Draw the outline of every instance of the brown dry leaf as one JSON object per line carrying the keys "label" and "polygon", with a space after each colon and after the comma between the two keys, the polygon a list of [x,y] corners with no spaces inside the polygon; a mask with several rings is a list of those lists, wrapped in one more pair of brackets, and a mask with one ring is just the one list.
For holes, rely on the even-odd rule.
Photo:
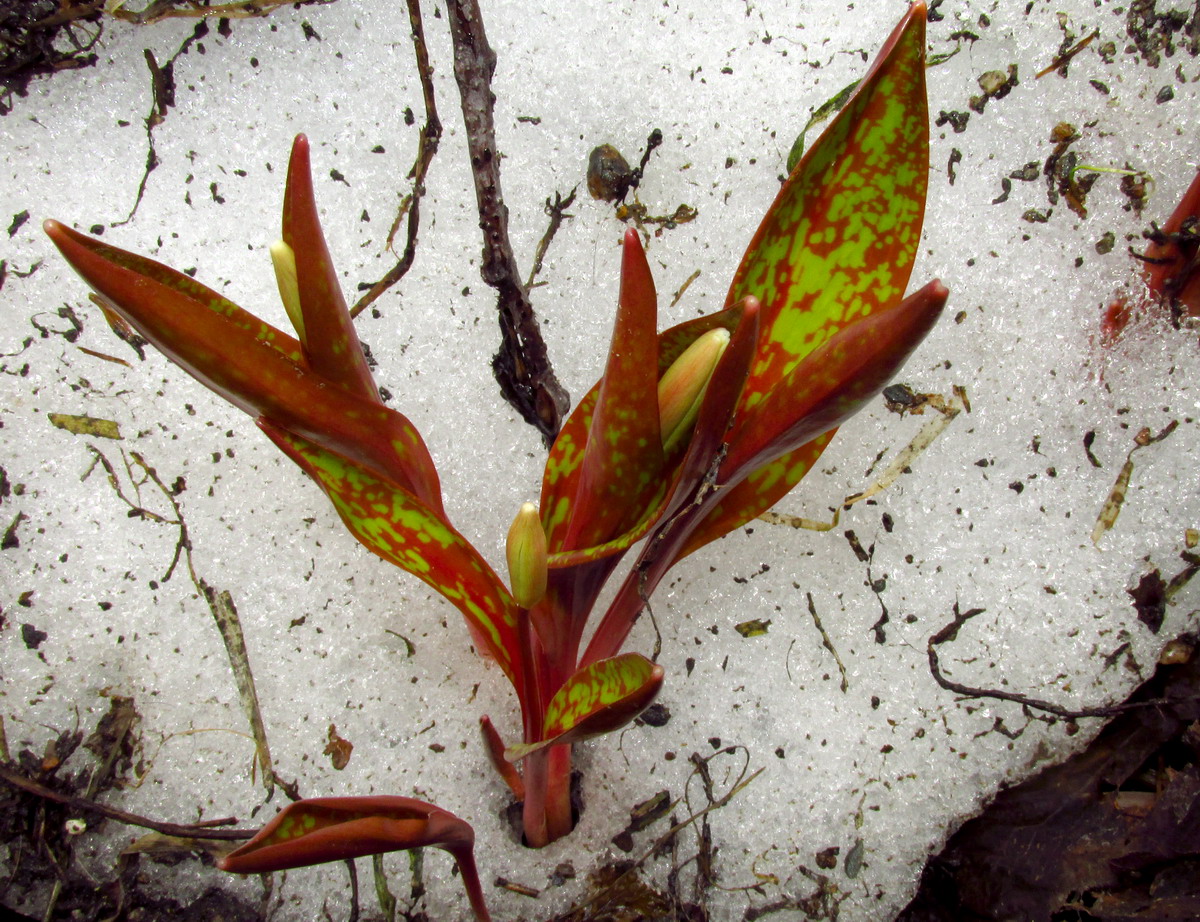
{"label": "brown dry leaf", "polygon": [[328,729],[327,744],[324,750],[324,754],[330,756],[332,765],[335,770],[341,770],[345,768],[350,759],[353,748],[352,743],[337,734],[335,725],[331,723]]}
{"label": "brown dry leaf", "polygon": [[197,853],[206,853],[215,860],[224,857],[240,845],[240,841],[170,836],[155,831],[137,839],[122,850],[121,855],[140,854],[165,863],[173,863],[180,860],[193,857]]}
{"label": "brown dry leaf", "polygon": [[[1127,710],[1108,724],[1087,750],[1000,794],[983,815],[965,824],[925,869],[917,897],[898,918],[898,922],[953,922],[1013,919],[1087,919],[1099,922],[1165,922],[1200,919],[1200,772],[1195,728],[1200,717],[1200,656],[1184,664],[1165,665],[1128,700],[1156,703]],[[1134,794],[1140,808],[1127,809]]]}
{"label": "brown dry leaf", "polygon": [[600,898],[557,918],[554,922],[641,922],[652,919],[677,919],[676,908],[668,896],[655,890],[641,880],[631,862],[616,862],[604,866],[588,877],[590,885]]}

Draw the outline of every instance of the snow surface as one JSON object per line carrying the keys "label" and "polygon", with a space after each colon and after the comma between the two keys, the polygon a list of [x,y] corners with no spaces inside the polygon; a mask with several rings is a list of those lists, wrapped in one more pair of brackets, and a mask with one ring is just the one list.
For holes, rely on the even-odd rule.
{"label": "snow surface", "polygon": [[[957,132],[933,127],[929,208],[914,285],[939,276],[953,292],[945,318],[899,376],[919,393],[965,388],[971,404],[898,482],[825,533],[757,523],[681,565],[655,597],[671,721],[579,746],[586,808],[577,831],[542,853],[520,848],[500,814],[508,799],[478,744],[477,717],[487,712],[510,739],[519,727],[515,701],[498,669],[475,658],[457,612],[421,584],[370,556],[346,534],[320,493],[242,417],[151,351],[143,361],[114,337],[38,227],[51,216],[182,269],[276,324],[285,324],[269,262],[291,136],[310,135],[320,210],[348,295],[391,265],[384,238],[407,182],[423,112],[407,24],[399,4],[368,0],[281,11],[207,36],[176,62],[177,103],[153,135],[159,161],[134,218],[125,225],[145,163],[150,87],[143,49],[167,61],[194,25],[108,26],[98,66],[37,81],[1,122],[0,216],[31,215],[0,246],[8,271],[0,296],[2,458],[12,493],[0,500],[0,526],[24,515],[0,558],[0,708],[10,749],[40,751],[61,729],[94,727],[111,693],[132,696],[141,715],[146,774],[113,801],[136,813],[180,821],[273,814],[251,772],[253,751],[224,650],[206,605],[180,568],[166,580],[178,529],[129,514],[95,463],[94,446],[116,466],[125,495],[168,518],[172,510],[151,484],[132,485],[123,458],[138,452],[166,484],[185,479],[180,501],[200,577],[232,594],[241,615],[276,766],[307,795],[393,793],[428,797],[473,822],[495,917],[547,918],[586,893],[586,875],[623,854],[610,843],[632,805],[663,789],[705,803],[688,755],[742,745],[759,777],[710,818],[720,879],[707,896],[714,919],[740,919],[746,907],[811,892],[817,853],[836,845],[842,920],[888,920],[911,898],[924,857],[1001,786],[1075,750],[1098,726],[1043,720],[1008,702],[958,699],[930,677],[925,643],[961,607],[987,609],[940,651],[953,678],[1083,707],[1118,700],[1151,671],[1163,641],[1195,625],[1196,592],[1181,594],[1157,636],[1139,621],[1127,590],[1156,568],[1169,580],[1198,513],[1194,474],[1200,455],[1197,336],[1148,320],[1109,352],[1095,342],[1103,305],[1136,280],[1128,250],[1149,220],[1164,221],[1197,169],[1197,59],[1182,49],[1151,67],[1126,36],[1126,4],[1080,0],[946,0],[928,31],[931,53],[962,50],[929,72],[930,111],[965,110],[983,72],[1018,65],[1020,84]],[[732,269],[776,188],[789,145],[811,111],[859,75],[905,7],[900,1],[513,3],[484,4],[496,68],[497,122],[514,246],[524,267],[545,228],[544,199],[582,183],[588,150],[609,141],[634,160],[651,128],[664,131],[639,195],[655,214],[689,203],[699,217],[650,241],[665,325],[720,307]],[[488,363],[497,343],[493,297],[478,275],[480,245],[445,17],[429,3],[425,22],[446,132],[430,173],[416,265],[358,324],[394,404],[420,427],[438,464],[451,519],[500,568],[504,533],[519,503],[535,497],[544,453],[537,435],[500,400]],[[584,194],[551,247],[535,302],[558,374],[580,396],[601,371],[615,299],[621,223]],[[870,482],[927,418],[895,416],[878,401],[851,423],[779,511],[816,518]],[[1022,220],[1027,209],[1048,209],[1045,179],[1018,181],[1000,204],[1001,178],[1052,153],[1051,129],[1072,122],[1081,164],[1146,170],[1154,181],[1144,216],[1130,212],[1117,175],[1100,175],[1082,219],[1059,202],[1045,224]],[[345,918],[349,890],[342,866],[292,872],[271,898],[277,920]],[[1094,522],[1141,427],[1158,432],[1177,419],[1172,436],[1139,452],[1117,525],[1093,546]],[[219,881],[254,897],[261,887],[191,862],[152,870],[163,891],[183,899]],[[443,854],[426,857],[430,918],[465,918],[468,909]],[[100,875],[136,831],[110,823],[79,844]],[[117,420],[122,442],[77,436],[49,425],[51,411]],[[1058,55],[1065,25],[1077,39],[1100,30],[1063,76],[1033,77]],[[342,772],[322,753],[330,724],[356,748]],[[741,770],[742,752],[711,761],[718,796]],[[847,689],[807,609],[808,592],[847,671]],[[537,901],[489,885],[497,875],[544,891]],[[393,890],[407,894],[407,863],[390,856]],[[768,634],[743,639],[734,624],[769,619]],[[627,648],[649,652],[655,638],[645,621]],[[553,887],[547,875],[568,860],[579,876]],[[666,828],[663,821],[636,836],[636,857]],[[78,339],[66,337],[65,305],[84,323]],[[675,307],[669,297],[697,269],[701,274]],[[671,862],[653,859],[647,866],[661,885]],[[1105,256],[1094,245],[1111,230],[1117,245]],[[33,649],[24,623],[49,635]],[[858,558],[846,530],[872,557]]]}

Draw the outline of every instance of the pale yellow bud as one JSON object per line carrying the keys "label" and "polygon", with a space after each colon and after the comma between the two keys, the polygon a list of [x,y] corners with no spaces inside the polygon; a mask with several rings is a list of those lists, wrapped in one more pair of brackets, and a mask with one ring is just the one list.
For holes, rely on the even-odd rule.
{"label": "pale yellow bud", "polygon": [[531,608],[538,603],[545,594],[547,583],[547,541],[536,506],[526,501],[521,507],[512,523],[506,540],[506,552],[512,596],[522,608]]}
{"label": "pale yellow bud", "polygon": [[657,390],[661,433],[664,451],[668,453],[683,439],[689,436],[694,425],[709,381],[730,339],[729,330],[718,326],[697,338],[670,366],[659,381]]}
{"label": "pale yellow bud", "polygon": [[304,324],[299,292],[295,255],[291,247],[281,240],[277,240],[269,248],[275,271],[279,291],[284,307],[302,343],[305,339]]}

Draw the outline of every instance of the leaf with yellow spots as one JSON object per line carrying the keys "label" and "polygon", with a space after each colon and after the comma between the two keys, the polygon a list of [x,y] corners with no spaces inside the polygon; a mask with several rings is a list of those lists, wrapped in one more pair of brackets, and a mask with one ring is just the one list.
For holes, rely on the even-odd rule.
{"label": "leaf with yellow spots", "polygon": [[[108,302],[140,332],[142,323],[155,312],[214,314],[262,346],[266,346],[295,362],[301,358],[300,344],[296,339],[269,325],[201,283],[165,265],[87,236],[54,220],[46,220],[43,229],[71,265],[102,298]],[[168,326],[158,334],[175,350],[185,344],[169,336],[173,330]],[[125,305],[132,307],[133,319],[126,316]]]}
{"label": "leaf with yellow spots", "polygon": [[631,228],[625,233],[618,308],[606,367],[591,416],[585,448],[574,482],[567,524],[560,551],[600,544],[634,524],[646,503],[659,486],[664,462],[660,432],[657,394],[658,368],[656,321],[657,308],[655,287],[637,231]]}
{"label": "leaf with yellow spots", "polygon": [[413,798],[393,796],[311,798],[289,804],[246,843],[217,862],[220,869],[244,875],[266,873],[432,845],[450,853],[457,864],[477,921],[488,922],[489,916],[474,859],[474,832],[469,824],[452,813]]}
{"label": "leaf with yellow spots", "polygon": [[[623,552],[647,535],[652,528],[690,499],[695,486],[707,475],[725,434],[729,417],[740,393],[755,342],[757,313],[743,304],[713,315],[688,321],[668,330],[659,337],[659,375],[695,340],[714,328],[723,327],[731,332],[730,341],[710,379],[704,395],[696,428],[683,455],[675,459],[673,465],[662,472],[653,492],[646,494],[638,511],[639,516],[627,530],[600,544],[551,553],[547,561],[550,569],[559,569],[598,560]],[[578,427],[575,417],[587,409],[595,393],[593,389],[568,421],[563,431],[569,435]]]}
{"label": "leaf with yellow spots", "polygon": [[723,493],[717,503],[691,534],[679,555],[680,559],[712,541],[747,523],[772,507],[780,500],[808,473],[837,430],[830,430],[798,448],[759,468],[735,486]]}
{"label": "leaf with yellow spots", "polygon": [[657,300],[652,276],[636,231],[629,230],[624,237],[618,306],[605,375],[572,413],[551,450],[543,478],[541,508],[550,549],[560,551],[602,544],[635,524],[660,483],[663,465],[657,402],[658,356],[656,326]]}
{"label": "leaf with yellow spots", "polygon": [[[902,297],[912,269],[923,220],[928,170],[928,120],[924,76],[924,3],[913,3],[851,98],[787,180],[751,242],[731,285],[726,304],[758,303],[757,338],[743,380],[731,377],[738,364],[726,354],[711,383],[692,438],[679,495],[688,497],[689,507],[668,507],[584,651],[582,663],[599,662],[616,653],[649,594],[676,560],[755,517],[787,493],[815,463],[836,428],[882,388],[926,335],[945,305],[948,291],[935,281],[906,299]],[[693,339],[690,327],[663,335],[661,350],[684,348]],[[737,399],[732,415],[719,410],[733,393]],[[722,365],[731,380],[721,381]]]}
{"label": "leaf with yellow spots", "polygon": [[516,761],[548,746],[572,743],[616,730],[631,721],[649,705],[657,695],[664,678],[663,668],[639,654],[627,653],[590,664],[572,675],[555,694],[546,709],[543,724],[542,739],[537,742],[512,745],[505,750],[505,759]]}
{"label": "leaf with yellow spots", "polygon": [[306,367],[299,343],[193,280],[162,265],[95,240],[54,221],[46,221],[44,230],[79,275],[96,291],[106,305],[160,351],[210,389],[254,417],[264,417],[398,481],[439,514],[443,511],[437,475],[427,449],[415,427],[405,416],[335,385]]}
{"label": "leaf with yellow spots", "polygon": [[716,480],[722,489],[716,503],[695,526],[680,554],[686,554],[757,516],[785,495],[815,463],[836,426],[855,413],[885,385],[933,325],[945,304],[947,290],[936,281],[904,300],[899,299],[911,272],[922,220],[927,182],[928,136],[924,80],[924,8],[918,4],[911,8],[848,103],[789,178],[755,236],[730,287],[729,300],[753,294],[762,300],[760,340]]}
{"label": "leaf with yellow spots", "polygon": [[[752,241],[734,277],[727,299],[729,305],[750,294],[762,303],[760,342],[738,412],[738,427],[729,440],[742,453],[756,454],[775,438],[779,418],[795,420],[803,416],[802,407],[791,405],[792,374],[809,355],[850,325],[899,304],[913,267],[923,217],[928,173],[928,116],[924,75],[925,5],[915,3],[890,37],[858,89],[787,180]],[[773,397],[781,406],[767,417],[755,414],[759,405]],[[807,364],[805,375],[820,369]]]}
{"label": "leaf with yellow spots", "polygon": [[515,602],[492,570],[473,547],[446,520],[429,509],[406,490],[345,458],[265,420],[257,421],[266,435],[325,491],[350,533],[372,553],[422,579],[461,611],[480,650],[498,662],[521,696],[523,689],[520,670],[514,668],[513,657],[518,649]]}
{"label": "leaf with yellow spots", "polygon": [[940,281],[933,281],[901,302],[865,316],[835,332],[758,402],[756,407],[737,416],[729,438],[729,450],[721,466],[720,482],[737,482],[739,472],[749,472],[843,423],[883,389],[937,322],[949,293]]}

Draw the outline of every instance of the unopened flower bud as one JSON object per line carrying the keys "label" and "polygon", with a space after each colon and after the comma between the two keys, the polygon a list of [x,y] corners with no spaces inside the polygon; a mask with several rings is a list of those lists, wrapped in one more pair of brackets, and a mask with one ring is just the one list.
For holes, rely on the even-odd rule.
{"label": "unopened flower bud", "polygon": [[526,501],[521,507],[512,523],[506,540],[506,553],[512,594],[517,604],[524,608],[531,608],[539,602],[545,593],[547,584],[547,545],[546,538],[536,506]]}
{"label": "unopened flower bud", "polygon": [[300,300],[295,254],[291,247],[281,239],[271,244],[269,249],[275,271],[279,291],[284,307],[302,343],[305,338],[303,317]]}
{"label": "unopened flower bud", "polygon": [[709,381],[730,339],[729,331],[723,327],[717,327],[697,338],[670,366],[659,381],[657,390],[661,433],[664,451],[668,453],[683,439],[689,436],[694,425]]}

